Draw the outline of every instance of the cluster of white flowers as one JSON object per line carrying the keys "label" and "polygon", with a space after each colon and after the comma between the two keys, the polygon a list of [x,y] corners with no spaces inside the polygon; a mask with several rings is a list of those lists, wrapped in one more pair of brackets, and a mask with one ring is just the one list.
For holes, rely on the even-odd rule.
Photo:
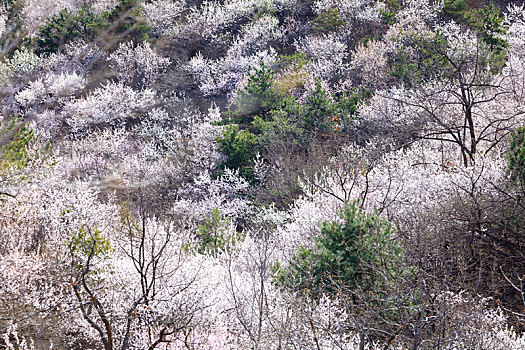
{"label": "cluster of white flowers", "polygon": [[371,88],[379,88],[384,83],[388,76],[388,62],[386,54],[389,50],[389,43],[378,40],[371,40],[365,45],[361,43],[358,45],[352,55],[350,66],[351,71],[361,79],[361,84],[362,84]]}
{"label": "cluster of white flowers", "polygon": [[59,74],[48,74],[43,78],[38,79],[30,83],[28,87],[15,95],[15,99],[21,106],[28,107],[33,104],[44,103],[49,104],[53,102],[64,101],[84,87],[86,83],[86,79],[83,76],[76,73],[68,74],[61,73]]}
{"label": "cluster of white flowers", "polygon": [[95,13],[100,14],[105,11],[109,10],[117,5],[118,5],[118,0],[93,0],[90,2],[90,6],[94,9]]}
{"label": "cluster of white flowers", "polygon": [[283,34],[279,26],[279,21],[276,17],[269,15],[263,15],[255,21],[242,27],[240,37],[234,41],[227,55],[234,56],[247,56],[255,53],[259,50],[263,50],[267,48],[269,43],[277,42],[283,38]]}
{"label": "cluster of white flowers", "polygon": [[[484,47],[483,47],[474,33],[469,30],[466,30],[460,27],[460,25],[454,22],[448,22],[437,26],[434,30],[438,30],[446,38],[447,44],[447,55],[451,60],[455,62],[468,61],[469,58],[473,59],[477,55],[486,55],[485,51],[489,49]],[[485,67],[481,67],[477,69],[482,69]]]}
{"label": "cluster of white flowers", "polygon": [[[24,336],[20,336],[18,332],[18,327],[16,323],[11,323],[7,328],[7,329],[3,335],[3,340],[7,350],[35,350],[35,345],[33,339],[27,340]],[[51,345],[50,350],[54,349]]]}
{"label": "cluster of white flowers", "polygon": [[42,79],[37,79],[29,84],[29,86],[24,90],[18,93],[15,97],[16,101],[23,106],[27,106],[41,102],[46,92],[46,89]]}
{"label": "cluster of white flowers", "polygon": [[375,22],[377,23],[381,21],[380,12],[381,9],[385,9],[385,4],[379,1],[379,2],[363,0],[348,0],[344,1],[336,0],[316,0],[312,6],[314,10],[317,14],[325,12],[331,9],[337,9],[339,13],[340,18],[345,21],[348,25],[353,26],[365,22]]}
{"label": "cluster of white flowers", "polygon": [[[103,179],[114,174],[121,163],[125,161],[127,155],[133,151],[134,145],[130,140],[130,136],[126,131],[121,128],[113,129],[105,129],[98,133],[94,133],[88,137],[78,140],[70,140],[61,144],[60,151],[65,157],[61,157],[57,159],[57,163],[63,171],[64,178],[79,178],[89,181],[97,181],[97,179]],[[98,182],[92,185],[101,186]]]}
{"label": "cluster of white flowers", "polygon": [[523,42],[524,35],[525,29],[525,5],[520,5],[513,3],[515,4],[510,4],[507,8],[507,12],[504,13],[505,19],[505,24],[509,27],[509,31],[511,34],[508,39],[509,39],[512,47],[516,46]]}
{"label": "cluster of white flowers", "polygon": [[227,94],[231,93],[237,87],[237,83],[243,79],[253,68],[258,66],[262,62],[269,66],[278,59],[276,51],[272,48],[271,49],[256,52],[255,54],[248,56],[238,56],[236,52],[229,51],[230,54],[223,58],[216,60],[211,60],[204,57],[199,53],[190,60],[188,64],[188,68],[193,74],[199,85],[200,89],[204,96]]}
{"label": "cluster of white flowers", "polygon": [[68,120],[73,130],[82,131],[88,127],[103,124],[115,125],[119,122],[123,121],[130,117],[134,116],[137,112],[145,114],[147,108],[156,104],[156,92],[147,88],[140,91],[134,89],[121,83],[109,83],[102,87],[98,88],[89,95],[85,97],[69,101],[65,104],[63,113],[68,116]]}
{"label": "cluster of white flowers", "polygon": [[34,71],[39,67],[41,63],[41,59],[36,55],[28,50],[24,47],[20,48],[22,49],[17,49],[14,53],[11,59],[8,60],[4,63],[0,63],[0,66],[4,66],[0,71],[4,71],[2,75],[10,76],[14,76],[18,78],[23,78],[30,74]]}
{"label": "cluster of white flowers", "polygon": [[[510,34],[506,38],[510,45],[508,58],[508,62],[502,73],[502,76],[507,76],[512,78],[506,81],[507,84],[517,86],[525,82],[525,5],[518,6],[520,5],[509,5],[505,23],[508,25]],[[512,89],[515,95],[514,96],[515,103],[510,105],[514,105],[516,111],[524,112],[523,106],[515,104],[516,102],[523,101],[524,92],[523,89]]]}
{"label": "cluster of white flowers", "polygon": [[371,99],[368,103],[360,106],[359,115],[356,121],[357,125],[364,125],[368,123],[375,125],[384,132],[392,128],[397,128],[400,124],[404,126],[404,130],[408,130],[412,129],[414,125],[420,125],[425,119],[417,114],[409,113],[411,110],[410,106],[403,105],[401,101],[410,96],[410,92],[403,89],[395,87],[387,91],[378,91]]}
{"label": "cluster of white flowers", "polygon": [[6,29],[7,15],[8,14],[4,13],[0,8],[0,36],[1,38],[4,34]]}
{"label": "cluster of white flowers", "polygon": [[157,0],[144,4],[144,16],[148,21],[152,28],[153,34],[166,38],[171,38],[178,34],[179,27],[176,22],[180,19],[181,14],[185,8],[185,2],[181,0],[176,1],[166,0]]}
{"label": "cluster of white flowers", "polygon": [[296,48],[298,52],[306,54],[307,56],[313,60],[307,64],[307,69],[317,78],[324,80],[328,80],[336,78],[344,73],[347,67],[346,61],[348,53],[346,44],[340,40],[336,34],[331,34],[329,35],[314,37],[308,37],[295,43]]}
{"label": "cluster of white flowers", "polygon": [[506,318],[500,309],[494,310],[487,308],[488,299],[470,296],[463,292],[456,293],[447,291],[435,296],[447,314],[447,321],[453,331],[449,336],[449,341],[453,348],[471,348],[476,347],[499,350],[508,349],[520,349],[523,345],[525,339],[507,327],[506,322]]}
{"label": "cluster of white flowers", "polygon": [[131,41],[127,43],[121,43],[118,49],[113,52],[108,58],[112,70],[117,73],[117,77],[119,81],[129,85],[138,85],[141,87],[147,87],[151,86],[161,73],[165,71],[170,64],[170,59],[162,56],[155,52],[149,43],[144,42],[135,46]]}
{"label": "cluster of white flowers", "polygon": [[24,27],[30,36],[34,36],[37,34],[39,27],[43,25],[47,19],[58,14],[62,10],[66,8],[71,11],[75,11],[85,3],[81,0],[25,0],[22,12],[22,17],[24,21]]}
{"label": "cluster of white flowers", "polygon": [[76,92],[82,89],[86,85],[86,80],[83,75],[80,75],[74,72],[75,73],[67,74],[61,73],[61,74],[46,76],[45,83],[50,94],[61,97],[71,96]]}
{"label": "cluster of white flowers", "polygon": [[418,18],[423,21],[427,23],[433,23],[437,22],[439,18],[438,18],[445,2],[441,0],[436,1],[432,0],[404,0],[402,9],[397,13],[396,18],[399,21],[403,21],[407,18]]}
{"label": "cluster of white flowers", "polygon": [[75,72],[78,74],[83,74],[88,73],[95,63],[100,59],[105,57],[105,53],[96,45],[93,43],[87,43],[83,41],[77,40],[73,43],[69,43],[65,44],[63,49],[59,53],[54,53],[47,57],[42,62],[43,69],[49,72],[65,72],[63,73]]}
{"label": "cluster of white flowers", "polygon": [[42,112],[33,114],[33,119],[31,123],[31,127],[42,140],[50,140],[55,137],[59,134],[62,121],[62,116],[53,109],[44,109]]}
{"label": "cluster of white flowers", "polygon": [[212,210],[218,208],[224,216],[228,217],[235,222],[249,217],[252,213],[252,209],[248,200],[239,196],[247,191],[248,185],[244,179],[240,177],[237,173],[228,171],[222,176],[217,179],[213,179],[207,171],[203,171],[199,174],[195,174],[194,183],[192,187],[180,188],[179,195],[184,198],[174,204],[173,211],[184,215],[192,222],[200,222],[207,217]]}
{"label": "cluster of white flowers", "polygon": [[242,1],[228,0],[223,4],[213,1],[205,1],[199,8],[193,7],[187,18],[190,24],[200,35],[211,38],[215,37],[217,33],[253,15],[257,12],[266,13],[270,13],[273,11],[281,11],[284,9],[294,8],[295,0],[252,0]]}
{"label": "cluster of white flowers", "polygon": [[205,58],[200,52],[191,59],[188,64],[188,68],[198,82],[201,92],[206,96],[223,94],[230,95],[238,87],[238,83],[244,78],[251,69],[263,62],[268,65],[276,61],[278,57],[276,51],[270,44],[278,42],[283,38],[283,33],[279,26],[278,18],[268,14],[264,14],[254,21],[242,27],[240,31],[240,35],[233,40],[225,56],[215,60]]}

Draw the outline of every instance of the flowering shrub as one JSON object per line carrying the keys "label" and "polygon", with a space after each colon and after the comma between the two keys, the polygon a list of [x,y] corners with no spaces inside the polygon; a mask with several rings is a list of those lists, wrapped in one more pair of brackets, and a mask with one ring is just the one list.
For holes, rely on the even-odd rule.
{"label": "flowering shrub", "polygon": [[149,87],[153,84],[160,74],[164,72],[170,63],[169,58],[165,58],[160,56],[153,50],[149,44],[145,42],[134,47],[131,42],[120,44],[120,47],[109,56],[110,66],[115,72],[119,81],[125,84],[139,87],[140,88]]}
{"label": "flowering shrub", "polygon": [[43,0],[44,1],[36,0],[25,1],[23,9],[21,12],[25,29],[27,30],[30,36],[36,36],[40,26],[44,25],[47,20],[52,17],[58,15],[60,11],[67,9],[70,11],[74,11],[81,6],[81,2],[64,0],[57,1]]}
{"label": "flowering shrub", "polygon": [[335,34],[331,34],[319,37],[309,37],[305,40],[296,43],[297,51],[305,54],[313,60],[307,64],[306,67],[316,78],[327,81],[335,79],[344,74],[346,66],[347,48],[345,44],[339,40]]}
{"label": "flowering shrub", "polygon": [[29,51],[23,46],[20,50],[16,50],[11,59],[6,62],[6,69],[8,73],[13,75],[16,77],[21,78],[28,75],[36,69],[37,69],[41,61],[38,56]]}
{"label": "flowering shrub", "polygon": [[178,32],[178,28],[177,21],[185,8],[185,4],[184,1],[177,1],[157,0],[144,4],[144,15],[152,29],[152,35],[160,37],[174,37]]}
{"label": "flowering shrub", "polygon": [[110,83],[102,87],[98,88],[91,94],[85,97],[67,102],[64,107],[64,114],[68,116],[68,121],[74,132],[81,132],[90,127],[97,126],[101,126],[105,124],[112,125],[126,121],[126,118],[132,118],[138,111],[143,113],[146,107],[155,103],[155,91],[148,89],[138,91],[120,83]]}

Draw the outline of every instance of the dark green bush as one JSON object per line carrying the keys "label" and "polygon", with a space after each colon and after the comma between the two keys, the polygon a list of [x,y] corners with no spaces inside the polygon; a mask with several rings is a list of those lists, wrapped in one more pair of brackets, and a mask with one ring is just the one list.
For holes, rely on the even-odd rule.
{"label": "dark green bush", "polygon": [[83,39],[87,41],[91,41],[98,37],[103,38],[105,43],[116,43],[131,40],[137,42],[149,39],[149,34],[151,29],[141,15],[142,10],[138,5],[137,0],[120,0],[116,6],[112,9],[104,12],[100,15],[96,13],[92,7],[82,7],[74,13],[67,9],[63,9],[58,15],[52,17],[40,28],[38,36],[36,52],[40,55],[58,52],[64,45],[76,39]]}
{"label": "dark green bush", "polygon": [[59,14],[48,19],[45,25],[40,28],[38,37],[36,53],[40,55],[58,52],[65,44],[70,42],[75,39],[80,38],[87,40],[93,40],[100,29],[104,27],[105,23],[101,16],[96,14],[92,8],[83,7],[75,13],[64,8]]}
{"label": "dark green bush", "polygon": [[245,125],[251,124],[255,115],[261,116],[265,121],[270,110],[274,107],[277,102],[277,97],[273,89],[274,81],[274,72],[261,61],[260,67],[256,67],[253,72],[249,74],[248,84],[244,90],[240,92],[237,102],[237,108],[231,115],[235,121]]}
{"label": "dark green bush", "polygon": [[448,15],[458,20],[461,20],[464,16],[467,10],[467,5],[465,1],[466,0],[445,0],[443,8],[443,12]]}
{"label": "dark green bush", "polygon": [[151,32],[151,28],[143,17],[142,14],[142,9],[139,5],[139,0],[119,0],[118,4],[111,10],[103,12],[102,15],[106,21],[109,28],[108,35],[110,40],[113,37],[118,37],[120,41],[130,41],[139,42],[149,40],[149,36]]}
{"label": "dark green bush", "polygon": [[388,26],[395,24],[395,16],[396,16],[395,12],[393,12],[386,10],[381,9],[379,10],[381,17],[382,23]]}
{"label": "dark green bush", "polygon": [[493,56],[492,60],[504,60],[509,46],[507,39],[500,37],[508,32],[508,27],[504,25],[504,18],[501,13],[501,10],[491,2],[488,5],[481,9],[471,10],[466,13],[464,17],[467,24],[478,32],[483,42],[488,45]]}
{"label": "dark green bush", "polygon": [[339,214],[340,220],[329,221],[323,222],[319,236],[316,237],[312,248],[301,247],[293,256],[288,266],[283,268],[278,262],[273,267],[277,283],[292,290],[305,292],[314,296],[324,292],[335,293],[341,289],[359,290],[373,292],[380,289],[377,285],[385,275],[396,275],[402,271],[398,269],[403,253],[399,244],[392,239],[391,225],[376,214],[368,215],[359,209],[355,203],[346,203],[344,209]]}
{"label": "dark green bush", "polygon": [[328,95],[319,82],[317,82],[315,88],[307,99],[305,111],[303,118],[304,127],[308,130],[318,130],[322,132],[327,132],[329,129],[329,123],[331,119],[336,113],[337,105],[331,102]]}
{"label": "dark green bush", "polygon": [[222,162],[220,166],[222,169],[226,168],[238,170],[240,175],[248,179],[252,180],[254,176],[252,167],[254,159],[259,150],[259,145],[257,136],[246,130],[239,131],[238,125],[234,124],[227,126],[223,133],[222,137],[216,138],[219,145],[219,151],[225,155],[226,159]]}
{"label": "dark green bush", "polygon": [[227,168],[238,169],[243,176],[253,179],[253,174],[250,169],[253,157],[258,153],[264,155],[270,150],[285,144],[294,148],[298,153],[307,152],[310,142],[319,141],[342,131],[357,112],[357,108],[365,94],[353,91],[334,98],[329,96],[318,81],[305,102],[301,103],[293,96],[289,96],[275,88],[274,72],[262,62],[259,67],[249,74],[248,85],[239,94],[236,107],[225,114],[225,124],[231,124],[224,132],[222,137],[218,138],[219,150],[226,156],[226,160],[220,165],[222,169]]}
{"label": "dark green bush", "polygon": [[14,132],[14,134],[5,145],[0,145],[0,173],[5,170],[13,167],[20,168],[26,166],[29,161],[27,149],[35,140],[34,133],[32,129],[26,126],[19,126],[20,120],[17,118],[13,118],[9,123],[2,128],[0,128],[0,137],[2,138],[7,137]]}
{"label": "dark green bush", "polygon": [[231,232],[230,227],[231,220],[227,217],[223,219],[220,211],[218,208],[214,208],[209,216],[201,226],[197,229],[196,236],[196,242],[188,244],[184,247],[188,252],[214,256],[215,257],[225,253],[232,253],[237,243],[244,240],[244,235],[241,233]]}
{"label": "dark green bush", "polygon": [[438,32],[431,36],[422,35],[415,33],[397,38],[401,44],[391,62],[391,68],[390,75],[411,86],[419,84],[425,81],[430,80],[451,71],[454,67],[447,58],[447,49],[449,45],[448,41],[442,33]]}
{"label": "dark green bush", "polygon": [[508,165],[512,180],[517,182],[525,189],[525,126],[514,131],[511,136],[510,143],[510,150],[508,154],[507,153]]}
{"label": "dark green bush", "polygon": [[313,28],[314,32],[321,34],[333,32],[337,32],[344,26],[345,22],[340,19],[340,15],[338,9],[332,8],[327,11],[320,13],[314,20],[314,24]]}
{"label": "dark green bush", "polygon": [[402,7],[398,0],[383,0],[383,1],[386,5],[386,9],[381,9],[379,10],[382,21],[384,26],[388,28],[389,26],[393,25],[396,21],[395,16],[396,18],[396,15]]}

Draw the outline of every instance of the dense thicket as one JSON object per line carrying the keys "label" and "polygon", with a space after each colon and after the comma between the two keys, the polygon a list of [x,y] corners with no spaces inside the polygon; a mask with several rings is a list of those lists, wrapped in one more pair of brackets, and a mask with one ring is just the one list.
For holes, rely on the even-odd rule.
{"label": "dense thicket", "polygon": [[0,349],[525,349],[525,136],[525,7],[518,1],[420,0],[241,0],[209,1],[179,0],[0,0],[0,341]]}

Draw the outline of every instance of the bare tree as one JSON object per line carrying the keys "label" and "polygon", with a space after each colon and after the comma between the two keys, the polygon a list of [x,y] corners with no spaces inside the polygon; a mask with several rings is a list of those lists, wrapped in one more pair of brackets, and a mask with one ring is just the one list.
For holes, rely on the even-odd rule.
{"label": "bare tree", "polygon": [[[71,241],[71,275],[73,291],[83,318],[99,335],[100,340],[106,350],[119,349],[123,350],[136,347],[138,342],[152,350],[162,343],[171,343],[185,332],[193,327],[195,313],[203,309],[198,300],[180,298],[196,280],[196,274],[186,280],[177,278],[187,256],[173,243],[174,227],[171,222],[159,223],[152,223],[143,211],[136,219],[130,212],[124,211],[122,215],[121,238],[118,248],[123,255],[124,263],[131,263],[133,267],[132,276],[128,276],[128,285],[108,284],[106,280],[107,275],[102,276],[104,269],[119,268],[119,266],[111,267],[106,261],[105,253],[113,250],[106,238],[102,237],[97,230],[87,229]],[[142,334],[142,339],[135,339],[136,332]]]}

